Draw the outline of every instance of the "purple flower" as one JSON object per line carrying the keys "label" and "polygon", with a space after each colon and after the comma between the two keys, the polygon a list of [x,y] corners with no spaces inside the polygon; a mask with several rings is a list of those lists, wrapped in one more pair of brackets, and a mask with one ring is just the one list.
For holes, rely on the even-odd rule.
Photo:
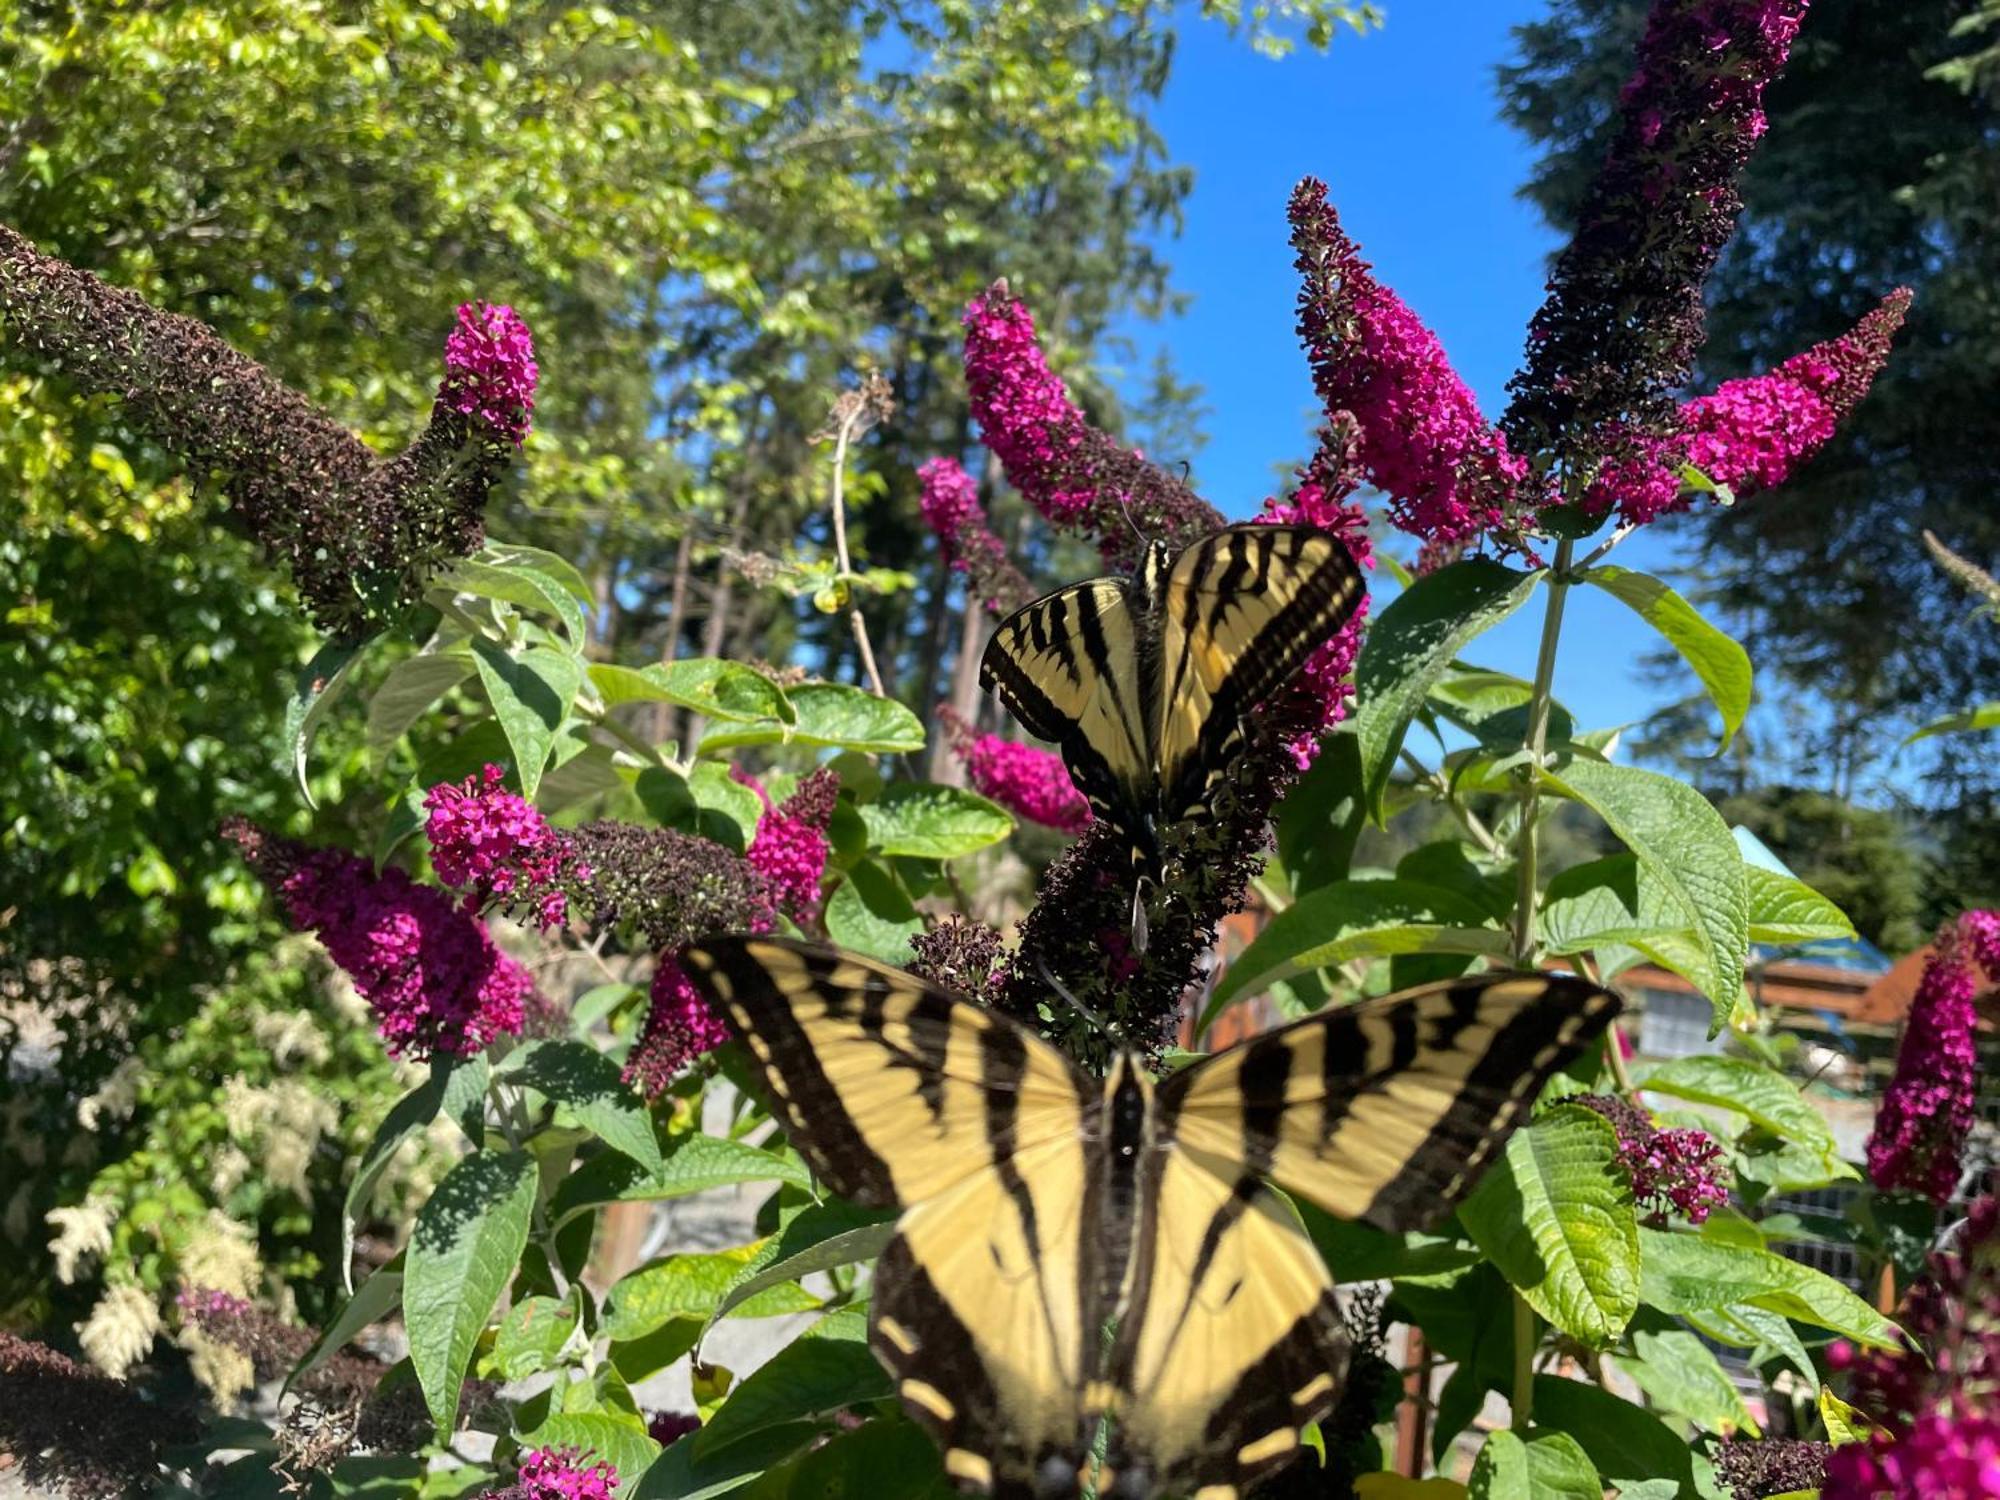
{"label": "purple flower", "polygon": [[1021,817],[1068,834],[1080,833],[1091,821],[1090,805],[1076,787],[1059,754],[992,734],[977,734],[954,710],[941,705],[937,715],[947,734],[952,753],[962,762],[975,789]]}
{"label": "purple flower", "polygon": [[808,774],[784,804],[774,808],[759,781],[732,767],[733,777],[754,790],[766,809],[745,855],[750,865],[762,877],[768,895],[778,908],[802,923],[811,919],[818,909],[821,884],[830,850],[826,834],[838,794],[839,776],[828,767]]}
{"label": "purple flower", "polygon": [[508,304],[464,303],[457,308],[456,326],[445,342],[446,374],[438,393],[439,402],[492,428],[519,445],[529,432],[538,376],[531,334],[526,324]]}
{"label": "purple flower", "polygon": [[1741,209],[1735,183],[1766,123],[1760,107],[1763,88],[1783,67],[1807,0],[1656,0],[1623,97],[1620,129],[1579,213],[1577,231],[1554,265],[1546,300],[1530,325],[1525,366],[1510,385],[1515,397],[1502,424],[1520,451],[1555,449],[1623,462],[1644,458],[1643,443],[1669,436],[1677,426],[1669,393],[1684,382],[1703,333],[1702,286]]}
{"label": "purple flower", "polygon": [[619,1476],[610,1462],[588,1461],[589,1455],[573,1447],[528,1450],[521,1458],[515,1483],[502,1490],[488,1490],[481,1500],[611,1500]]}
{"label": "purple flower", "polygon": [[972,409],[987,447],[998,457],[1010,483],[1056,528],[1090,536],[1113,567],[1130,563],[1141,535],[1185,545],[1220,528],[1223,519],[1182,481],[1090,425],[1042,354],[1031,314],[1001,280],[969,304],[964,315],[966,380]]}
{"label": "purple flower", "polygon": [[427,834],[437,875],[446,885],[471,894],[480,905],[529,910],[543,932],[562,926],[567,917],[569,888],[588,877],[588,867],[580,867],[568,839],[550,826],[537,809],[503,786],[504,772],[490,763],[481,773],[456,784],[442,782],[426,792]]}
{"label": "purple flower", "polygon": [[1620,1160],[1630,1174],[1636,1203],[1662,1222],[1670,1209],[1695,1225],[1704,1222],[1714,1208],[1727,1202],[1728,1192],[1717,1174],[1723,1154],[1719,1145],[1704,1130],[1685,1128],[1661,1130],[1646,1111],[1626,1099],[1611,1095],[1578,1095],[1562,1101],[1587,1107],[1613,1125],[1618,1137]]}
{"label": "purple flower", "polygon": [[1940,1205],[1949,1199],[1961,1175],[1963,1150],[1973,1122],[1977,1058],[1974,1038],[1976,997],[1982,968],[1989,979],[2000,980],[1999,913],[1971,912],[1942,928],[1938,935],[1911,1006],[1891,1080],[1877,1115],[1868,1145],[1868,1171],[1877,1188],[1921,1192]]}
{"label": "purple flower", "polygon": [[659,1095],[692,1061],[730,1040],[729,1028],[708,1007],[676,958],[662,955],[651,980],[649,1013],[638,1041],[627,1060],[623,1075],[625,1082],[638,1088],[649,1099]]}
{"label": "purple flower", "polygon": [[533,983],[525,968],[497,948],[483,924],[435,887],[418,884],[398,867],[376,872],[370,861],[334,848],[312,848],[266,835],[245,822],[233,821],[224,827],[267,883],[277,889],[294,928],[314,932],[377,1015],[379,1031],[392,1055],[422,1058],[437,1052],[471,1056],[497,1036],[519,1034]]}
{"label": "purple flower", "polygon": [[1442,548],[1468,543],[1488,532],[1507,532],[1528,471],[1524,461],[1509,451],[1504,437],[1482,416],[1468,387],[1452,367],[1437,338],[1394,293],[1379,284],[1340,224],[1323,182],[1307,177],[1294,190],[1288,207],[1297,266],[1303,278],[1298,307],[1298,332],[1311,364],[1315,385],[1330,420],[1349,412],[1356,427],[1356,455],[1368,481],[1387,495],[1397,527]]}
{"label": "purple flower", "polygon": [[969,586],[989,612],[1002,615],[1030,601],[1035,593],[1025,577],[1008,557],[1004,543],[990,529],[973,480],[954,458],[940,457],[927,461],[917,472],[922,485],[920,509],[925,522],[940,539],[949,568],[967,575]]}

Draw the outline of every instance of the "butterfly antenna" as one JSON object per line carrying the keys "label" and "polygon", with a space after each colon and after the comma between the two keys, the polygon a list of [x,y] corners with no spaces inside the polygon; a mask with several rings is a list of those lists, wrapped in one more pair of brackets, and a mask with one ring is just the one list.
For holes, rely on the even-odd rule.
{"label": "butterfly antenna", "polygon": [[1146,546],[1152,539],[1139,525],[1133,516],[1126,498],[1122,494],[1117,497],[1118,507],[1127,524],[1142,547]]}
{"label": "butterfly antenna", "polygon": [[1082,1017],[1102,1033],[1123,1042],[1122,1033],[1114,1026],[1080,1000],[1060,981],[1049,967],[1045,956],[1038,952],[1036,956],[1037,967],[1045,983]]}

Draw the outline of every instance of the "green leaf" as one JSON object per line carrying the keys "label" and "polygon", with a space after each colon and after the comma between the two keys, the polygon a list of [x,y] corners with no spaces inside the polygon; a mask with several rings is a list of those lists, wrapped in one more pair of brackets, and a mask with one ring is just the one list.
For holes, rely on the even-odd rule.
{"label": "green leaf", "polygon": [[438,580],[438,585],[453,592],[502,601],[557,618],[575,650],[582,651],[587,639],[587,625],[582,606],[560,580],[520,561],[503,563],[465,557]]}
{"label": "green leaf", "polygon": [[367,716],[366,747],[372,763],[381,765],[405,732],[434,704],[474,670],[473,658],[465,651],[449,650],[409,657],[393,668],[371,697]]}
{"label": "green leaf", "polygon": [[732,1444],[719,1453],[696,1452],[702,1432],[691,1433],[674,1442],[644,1474],[631,1500],[713,1500],[743,1488],[767,1469],[792,1457],[817,1439],[823,1428],[817,1421],[802,1421],[771,1428]]}
{"label": "green leaf", "polygon": [[[612,1287],[606,1298],[603,1332],[616,1341],[641,1339],[672,1321],[686,1319],[699,1324],[723,1316],[718,1303],[761,1247],[761,1243],[722,1252],[670,1254],[634,1269]],[[737,1317],[765,1317],[818,1309],[822,1301],[792,1282],[782,1282],[740,1301],[733,1311]]]}
{"label": "green leaf", "polygon": [[945,1477],[937,1447],[913,1422],[898,1417],[868,1422],[853,1431],[840,1433],[781,1469],[766,1475],[751,1493],[750,1500],[950,1500],[958,1493]]}
{"label": "green leaf", "polygon": [[353,1292],[351,1277],[353,1240],[356,1222],[397,1150],[408,1140],[425,1130],[443,1108],[448,1082],[461,1060],[445,1052],[434,1056],[428,1077],[394,1104],[384,1118],[357,1165],[343,1204],[341,1261],[343,1290]]}
{"label": "green leaf", "polygon": [[1308,891],[1275,917],[1224,973],[1201,1020],[1203,1028],[1232,1001],[1285,978],[1357,956],[1428,952],[1498,953],[1504,950],[1506,935],[1486,927],[1480,907],[1452,891],[1400,880],[1346,881]]}
{"label": "green leaf", "polygon": [[490,1353],[482,1360],[481,1373],[507,1382],[558,1368],[566,1352],[583,1344],[580,1304],[574,1289],[567,1297],[530,1296],[515,1303],[504,1317],[494,1337]]}
{"label": "green leaf", "polygon": [[1383,815],[1384,793],[1409,724],[1432,687],[1467,643],[1520,608],[1542,581],[1542,570],[1518,573],[1488,559],[1471,559],[1450,565],[1415,580],[1371,622],[1356,668],[1358,741],[1368,801],[1378,822]]}
{"label": "green leaf", "polygon": [[1278,854],[1295,896],[1349,875],[1354,848],[1368,813],[1358,740],[1351,731],[1326,735],[1312,765],[1280,803],[1275,818]]}
{"label": "green leaf", "polygon": [[458,1161],[418,1213],[407,1252],[403,1302],[411,1359],[441,1443],[447,1441],[456,1426],[461,1389],[475,1341],[512,1276],[526,1245],[538,1174],[534,1159],[523,1150],[504,1153],[476,1152]]}
{"label": "green leaf", "polygon": [[789,724],[796,717],[783,690],[763,675],[744,665],[717,659],[693,659],[635,669],[611,664],[592,664],[588,675],[607,708],[645,701],[669,702],[695,711],[709,718],[737,722],[771,721]]}
{"label": "green leaf", "polygon": [[998,843],[1014,830],[1014,820],[1003,808],[972,791],[930,783],[898,782],[885,786],[878,800],[859,807],[872,851],[883,856],[902,856],[940,860],[961,857]]}
{"label": "green leaf", "polygon": [[1642,1299],[1649,1305],[1676,1316],[1745,1303],[1825,1328],[1867,1344],[1887,1348],[1899,1345],[1895,1325],[1839,1282],[1819,1271],[1766,1250],[1723,1244],[1694,1235],[1641,1227]]}
{"label": "green leaf", "polygon": [[1674,1327],[1660,1332],[1639,1331],[1633,1337],[1637,1357],[1621,1359],[1619,1364],[1645,1392],[1656,1408],[1687,1418],[1706,1431],[1726,1436],[1741,1432],[1760,1437],[1761,1431],[1731,1380],[1707,1345],[1693,1332]]}
{"label": "green leaf", "polygon": [[792,1283],[809,1274],[867,1261],[879,1255],[893,1236],[896,1213],[867,1209],[837,1199],[809,1206],[793,1216],[742,1265],[717,1302],[709,1318],[711,1324],[758,1298],[769,1289]]}
{"label": "green leaf", "polygon": [[619,1477],[612,1494],[622,1500],[638,1493],[640,1480],[662,1453],[661,1446],[648,1435],[643,1424],[635,1418],[625,1418],[606,1412],[563,1413],[551,1415],[544,1423],[521,1437],[522,1446],[537,1448],[575,1448],[583,1451],[590,1459],[608,1461],[616,1470]]}
{"label": "green leaf", "polygon": [[686,776],[676,770],[654,766],[623,774],[631,779],[633,790],[646,813],[662,826],[699,834],[740,854],[747,849],[762,815],[763,805],[755,791],[730,777],[727,767],[713,763],[699,763]]}
{"label": "green leaf", "polygon": [[489,542],[479,555],[481,559],[503,568],[522,567],[533,570],[555,581],[584,607],[594,609],[596,602],[594,591],[579,570],[567,559],[556,553],[540,547],[514,542]]}
{"label": "green leaf", "polygon": [[828,1314],[734,1387],[727,1401],[696,1437],[696,1452],[708,1456],[760,1433],[804,1420],[818,1420],[892,1394],[889,1376],[867,1346],[867,1308],[854,1305]]}
{"label": "green leaf", "polygon": [[922,723],[910,709],[899,702],[839,684],[809,683],[790,689],[787,695],[796,714],[795,726],[774,722],[724,726],[703,736],[699,753],[709,755],[740,747],[784,742],[815,748],[837,748],[872,753],[904,753],[922,749],[925,737]]}
{"label": "green leaf", "polygon": [[825,919],[828,934],[835,944],[891,964],[901,964],[910,960],[912,939],[924,930],[923,919],[891,874],[873,861],[864,861],[853,866],[826,904]]}
{"label": "green leaf", "polygon": [[484,1054],[469,1058],[456,1060],[447,1071],[440,1111],[454,1121],[476,1149],[484,1145],[484,1113],[492,1068]]}
{"label": "green leaf", "polygon": [[394,1311],[402,1304],[406,1252],[399,1252],[391,1261],[376,1270],[353,1293],[325,1326],[312,1346],[288,1375],[284,1386],[287,1391],[304,1375],[317,1368],[342,1349],[363,1329]]}
{"label": "green leaf", "polygon": [[316,807],[308,776],[308,759],[311,745],[327,712],[344,692],[350,670],[373,638],[354,640],[336,638],[325,641],[297,676],[293,695],[287,706],[283,736],[291,749],[295,778],[308,807]]}
{"label": "green leaf", "polygon": [[2000,702],[1991,702],[1937,719],[1911,733],[1901,743],[1902,747],[1939,734],[1992,730],[2000,727]]}
{"label": "green leaf", "polygon": [[1482,1259],[1482,1252],[1458,1236],[1417,1231],[1393,1235],[1361,1222],[1335,1217],[1303,1198],[1294,1202],[1308,1233],[1338,1284],[1413,1277],[1437,1276],[1468,1268]]}
{"label": "green leaf", "polygon": [[1514,1430],[1492,1432],[1479,1454],[1467,1482],[1468,1500],[1602,1500],[1604,1484],[1580,1445],[1567,1433],[1550,1431],[1525,1442]]}
{"label": "green leaf", "polygon": [[1749,934],[1751,942],[1780,945],[1852,938],[1857,934],[1849,918],[1832,902],[1798,879],[1746,862],[1745,871],[1749,910]]}
{"label": "green leaf", "polygon": [[1721,1030],[1740,993],[1749,944],[1747,887],[1741,853],[1720,816],[1698,791],[1669,777],[1627,766],[1573,759],[1559,771],[1543,771],[1544,779],[1555,791],[1591,807],[1637,857],[1646,873],[1658,881],[1665,900],[1678,915],[1674,926],[1693,935],[1698,974],[1689,976],[1712,1003],[1715,1018],[1710,1033]]}
{"label": "green leaf", "polygon": [[1789,1320],[1781,1315],[1749,1304],[1738,1304],[1726,1308],[1702,1310],[1684,1315],[1698,1331],[1719,1342],[1743,1347],[1753,1351],[1753,1363],[1759,1351],[1784,1359],[1812,1390],[1821,1387],[1821,1375]]}
{"label": "green leaf", "polygon": [[[1529,731],[1533,684],[1523,678],[1455,663],[1431,688],[1426,703],[1437,716],[1466,730],[1489,751],[1521,751]],[[1567,742],[1575,733],[1574,717],[1560,703],[1551,701],[1546,735],[1548,744]]]}
{"label": "green leaf", "polygon": [[550,1201],[551,1216],[558,1221],[583,1210],[614,1201],[667,1201],[711,1188],[756,1181],[775,1181],[809,1189],[811,1174],[799,1160],[740,1142],[691,1132],[674,1139],[664,1152],[662,1168],[651,1173],[620,1153],[595,1157],[565,1179]]}
{"label": "green leaf", "polygon": [[1629,1174],[1620,1161],[1617,1134],[1608,1122],[1579,1106],[1554,1108],[1512,1136],[1503,1153],[1459,1211],[1470,1236],[1538,1313],[1561,1331],[1593,1347],[1608,1347],[1628,1325],[1639,1303],[1640,1273],[1638,1228]]}
{"label": "green leaf", "polygon": [[1593,1384],[1549,1375],[1537,1375],[1533,1381],[1534,1413],[1539,1424],[1573,1434],[1603,1478],[1625,1490],[1646,1482],[1670,1482],[1677,1486],[1665,1493],[1675,1497],[1717,1493],[1712,1484],[1704,1488],[1698,1483],[1692,1454],[1685,1440],[1654,1414]]}
{"label": "green leaf", "polygon": [[652,1173],[664,1170],[664,1164],[648,1110],[622,1079],[619,1065],[591,1045],[573,1040],[532,1040],[514,1049],[496,1069],[497,1075],[528,1086],[567,1107],[581,1126]]}
{"label": "green leaf", "polygon": [[1662,581],[1644,573],[1610,564],[1586,570],[1582,578],[1629,606],[1660,633],[1682,657],[1701,682],[1723,718],[1723,734],[1717,753],[1728,747],[1741,726],[1752,700],[1753,670],[1749,655],[1739,643],[1706,620],[1687,600]]}
{"label": "green leaf", "polygon": [[1821,1154],[1837,1170],[1840,1159],[1839,1147],[1823,1116],[1804,1099],[1797,1087],[1781,1074],[1758,1063],[1734,1057],[1698,1055],[1680,1058],[1647,1070],[1638,1084],[1644,1090],[1733,1111],[1796,1145],[1803,1145]]}
{"label": "green leaf", "polygon": [[478,675],[511,749],[522,796],[532,802],[558,733],[564,722],[583,679],[581,661],[543,647],[532,648],[516,657],[482,638],[472,642]]}
{"label": "green leaf", "polygon": [[1818,1398],[1818,1407],[1827,1430],[1829,1442],[1836,1446],[1866,1440],[1875,1429],[1874,1424],[1855,1408],[1846,1402],[1829,1388],[1822,1386]]}

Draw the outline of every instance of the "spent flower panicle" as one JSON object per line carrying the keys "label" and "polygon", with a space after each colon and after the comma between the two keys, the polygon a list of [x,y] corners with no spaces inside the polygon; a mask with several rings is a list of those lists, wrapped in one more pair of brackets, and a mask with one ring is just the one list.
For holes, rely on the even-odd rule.
{"label": "spent flower panicle", "polygon": [[1001,933],[987,924],[951,912],[931,928],[912,937],[913,958],[907,967],[911,973],[963,994],[980,1003],[991,1005],[1008,972]]}
{"label": "spent flower panicle", "polygon": [[518,1034],[533,982],[524,967],[497,948],[484,924],[435,887],[419,884],[395,866],[377,872],[370,861],[335,848],[314,848],[268,834],[242,820],[232,820],[223,828],[263,879],[278,893],[290,922],[297,930],[314,932],[375,1013],[379,1029],[392,1055],[421,1058],[440,1052],[469,1057],[497,1036]]}
{"label": "spent flower panicle", "polygon": [[1893,1076],[1884,1094],[1867,1147],[1869,1177],[1883,1190],[1903,1189],[1924,1194],[1940,1205],[1949,1199],[1961,1176],[1964,1148],[1974,1120],[1977,1060],[1975,1000],[1983,982],[2000,983],[2000,946],[1994,939],[2000,913],[1968,912],[1939,930],[1906,1021]]}
{"label": "spent flower panicle", "polygon": [[1760,103],[1765,86],[1782,69],[1808,0],[1655,0],[1639,50],[1635,72],[1623,90],[1617,134],[1583,203],[1572,239],[1555,261],[1545,301],[1531,322],[1523,368],[1509,385],[1514,397],[1502,424],[1518,452],[1555,451],[1575,459],[1630,461],[1646,441],[1667,437],[1676,427],[1671,391],[1684,384],[1704,333],[1702,287],[1741,209],[1735,182],[1766,126]]}
{"label": "spent flower panicle", "polygon": [[745,857],[712,840],[678,830],[600,820],[578,826],[570,835],[582,875],[572,898],[573,911],[594,928],[615,930],[628,939],[628,947],[657,953],[671,951],[696,938],[730,932],[771,930],[776,914],[764,879]]}
{"label": "spent flower panicle", "polygon": [[974,788],[1003,807],[1031,821],[1071,835],[1082,831],[1091,821],[1090,805],[1078,790],[1060,756],[1054,752],[989,733],[978,733],[949,705],[939,705],[936,714],[954,756],[963,764]]}
{"label": "spent flower panicle", "polygon": [[13,1458],[27,1484],[76,1500],[107,1500],[152,1493],[162,1476],[161,1455],[171,1445],[188,1441],[203,1425],[193,1411],[147,1400],[125,1382],[78,1363],[45,1346],[0,1329],[0,1453]]}
{"label": "spent flower panicle", "polygon": [[1003,615],[1031,601],[1035,591],[1008,554],[1004,542],[991,530],[974,482],[955,458],[940,457],[929,460],[917,470],[921,486],[920,511],[927,525],[940,540],[948,566],[967,577],[969,591],[990,614]]}
{"label": "spent flower panicle", "polygon": [[1387,496],[1394,524],[1439,550],[1459,547],[1490,533],[1504,541],[1514,528],[1528,467],[1483,415],[1435,336],[1395,294],[1379,283],[1342,227],[1322,181],[1307,177],[1294,190],[1288,207],[1297,267],[1302,277],[1297,325],[1328,420],[1338,423],[1343,412],[1353,419],[1355,457],[1368,481]]}
{"label": "spent flower panicle", "polygon": [[1660,1129],[1646,1111],[1630,1101],[1614,1095],[1585,1094],[1565,1100],[1595,1112],[1612,1124],[1618,1135],[1620,1160],[1630,1175],[1636,1202],[1659,1223],[1664,1223],[1670,1210],[1696,1225],[1703,1223],[1714,1208],[1728,1202],[1728,1190],[1722,1178],[1723,1153],[1717,1142],[1703,1130],[1688,1128]]}
{"label": "spent flower panicle", "polygon": [[1187,483],[1090,424],[1042,353],[1031,314],[1001,280],[971,302],[964,313],[966,378],[972,409],[987,447],[998,457],[1010,483],[1054,526],[1090,537],[1112,567],[1127,567],[1137,557],[1139,537],[1160,537],[1179,547],[1219,529],[1223,520]]}
{"label": "spent flower panicle", "polygon": [[1818,1489],[1832,1448],[1827,1443],[1807,1440],[1766,1438],[1725,1440],[1711,1454],[1718,1478],[1734,1500],[1764,1500],[1768,1497]]}

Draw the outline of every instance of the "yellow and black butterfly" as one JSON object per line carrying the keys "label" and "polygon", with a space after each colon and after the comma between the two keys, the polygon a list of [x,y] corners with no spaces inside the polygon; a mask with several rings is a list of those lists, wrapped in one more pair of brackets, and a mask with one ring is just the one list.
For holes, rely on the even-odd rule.
{"label": "yellow and black butterfly", "polygon": [[1091,579],[1055,592],[1018,610],[999,625],[981,661],[981,680],[1031,733],[1055,743],[1097,818],[1113,825],[1130,844],[1135,862],[1158,874],[1160,831],[1197,813],[1246,735],[1246,718],[1353,615],[1365,592],[1361,573],[1343,541],[1316,528],[1246,524],[1225,528],[1173,555],[1163,541],[1150,541],[1135,576]]}
{"label": "yellow and black butterfly", "polygon": [[[1074,1496],[1086,1482],[1107,1495],[1228,1500],[1299,1453],[1300,1429],[1330,1412],[1343,1380],[1347,1344],[1326,1266],[1276,1186],[1338,1214],[1397,1232],[1435,1220],[1466,1193],[1550,1077],[1603,1031],[1619,1005],[1613,994],[1569,975],[1483,975],[1319,1013],[1217,1054],[1157,1083],[1126,1055],[1100,1083],[1021,1026],[916,977],[863,958],[780,938],[731,938],[691,946],[680,955],[688,975],[754,1055],[787,1136],[830,1187],[861,1204],[902,1210],[874,1280],[870,1338],[909,1412],[936,1437],[953,1480],[1006,1498]],[[1110,1432],[1102,1470],[1090,1455],[1101,1425]]]}

